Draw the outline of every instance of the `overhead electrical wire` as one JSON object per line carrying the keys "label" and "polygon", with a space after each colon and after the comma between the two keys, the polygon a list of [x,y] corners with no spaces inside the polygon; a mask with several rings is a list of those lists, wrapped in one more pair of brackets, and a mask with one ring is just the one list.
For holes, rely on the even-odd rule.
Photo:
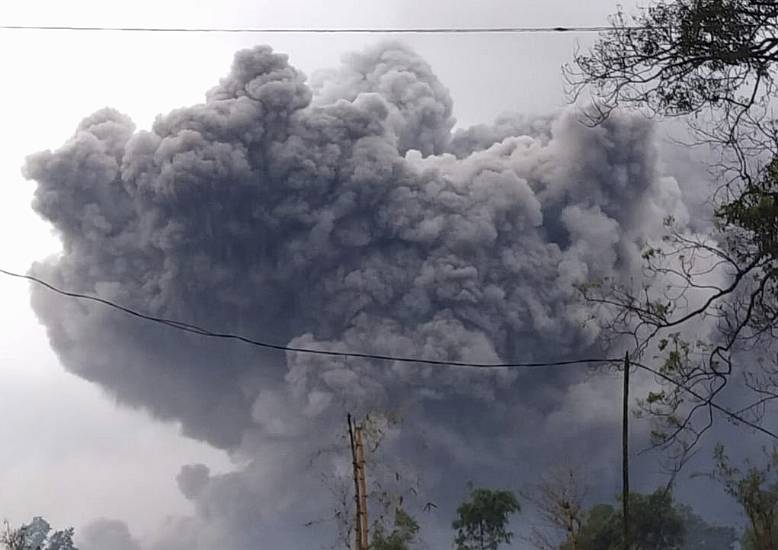
{"label": "overhead electrical wire", "polygon": [[337,351],[289,346],[271,343],[233,333],[215,331],[199,326],[171,319],[146,314],[97,296],[63,290],[35,276],[0,269],[0,273],[12,277],[29,280],[63,296],[95,302],[118,310],[135,317],[186,332],[211,338],[237,340],[253,346],[280,351],[350,358],[356,358],[453,367],[474,368],[531,368],[556,367],[591,364],[602,364],[622,361],[622,359],[598,358],[575,359],[545,362],[505,363],[487,363],[451,361],[395,356],[357,352]]}
{"label": "overhead electrical wire", "polygon": [[[157,316],[150,315],[97,296],[64,290],[35,276],[0,269],[0,274],[15,278],[28,280],[58,294],[68,297],[90,301],[118,310],[139,319],[160,324],[178,330],[206,337],[235,340],[257,347],[280,351],[346,358],[356,358],[418,364],[425,364],[443,367],[454,367],[492,369],[523,368],[547,368],[554,367],[617,364],[622,362],[623,358],[588,358],[540,362],[508,363],[487,363],[448,361],[356,352],[337,351],[281,345],[262,341],[232,333],[213,331],[200,326]],[[665,380],[731,419],[772,438],[778,440],[778,435],[773,432],[714,402],[659,371],[640,363],[632,362],[633,366]]]}
{"label": "overhead electrical wire", "polygon": [[757,424],[744,419],[741,415],[730,410],[718,404],[710,398],[706,398],[697,392],[675,381],[667,375],[657,370],[640,363],[632,361],[629,363],[636,367],[652,374],[676,386],[687,393],[725,415],[732,420],[739,422],[775,439],[778,439],[778,435],[771,431]]}
{"label": "overhead electrical wire", "polygon": [[24,25],[2,24],[0,30],[21,31],[62,31],[95,32],[109,31],[117,32],[182,33],[210,33],[255,34],[273,33],[278,34],[536,34],[559,33],[584,33],[605,32],[616,29],[623,30],[640,30],[646,27],[580,26],[494,27],[414,27],[410,28],[396,27],[385,28],[363,27],[339,28],[300,28],[288,27],[284,28],[270,27],[167,27],[123,26]]}

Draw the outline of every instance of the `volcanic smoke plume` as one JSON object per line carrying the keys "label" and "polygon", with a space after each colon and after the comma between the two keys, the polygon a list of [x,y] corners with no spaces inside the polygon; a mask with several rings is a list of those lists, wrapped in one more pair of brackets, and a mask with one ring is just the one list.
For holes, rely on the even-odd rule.
{"label": "volcanic smoke plume", "polygon": [[[206,94],[206,102],[159,116],[150,130],[137,130],[126,116],[107,108],[88,116],[60,149],[30,156],[24,174],[38,184],[33,208],[56,228],[64,246],[62,254],[35,265],[31,272],[63,288],[95,294],[145,312],[281,344],[458,361],[526,361],[577,356],[597,347],[598,331],[584,322],[591,312],[576,300],[574,285],[602,277],[626,280],[638,270],[642,245],[660,234],[662,219],[670,214],[683,225],[687,216],[676,181],[659,175],[652,124],[635,116],[615,115],[600,128],[584,128],[571,113],[536,119],[505,117],[494,124],[453,131],[452,99],[425,61],[403,46],[390,42],[347,57],[341,68],[315,76],[311,84],[281,55],[264,46],[238,52],[228,75]],[[213,475],[202,465],[186,466],[177,479],[183,493],[196,504],[196,516],[182,519],[157,541],[156,548],[227,549],[311,547],[300,524],[328,507],[328,493],[309,471],[311,454],[332,444],[342,430],[345,411],[398,410],[405,420],[394,436],[396,456],[404,456],[424,478],[430,499],[460,489],[459,482],[476,469],[520,481],[514,458],[530,449],[521,469],[529,471],[571,441],[593,461],[616,412],[597,405],[608,393],[575,371],[478,371],[272,352],[188,335],[34,288],[33,305],[66,369],[100,385],[123,403],[181,423],[184,433],[229,451],[245,465],[230,474]],[[555,430],[554,442],[544,440],[544,431]]]}

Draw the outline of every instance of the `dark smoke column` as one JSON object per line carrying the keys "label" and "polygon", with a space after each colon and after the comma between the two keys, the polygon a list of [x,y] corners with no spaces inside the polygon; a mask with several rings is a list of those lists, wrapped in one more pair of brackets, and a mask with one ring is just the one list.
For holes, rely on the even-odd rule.
{"label": "dark smoke column", "polygon": [[[107,108],[85,119],[61,149],[31,155],[24,173],[37,184],[34,209],[57,229],[64,252],[34,265],[31,271],[59,286],[101,296],[151,314],[284,344],[463,361],[525,361],[582,354],[597,343],[598,331],[583,323],[592,313],[575,299],[574,284],[605,276],[625,281],[638,271],[642,244],[661,234],[661,219],[670,214],[682,223],[687,218],[676,181],[658,175],[652,125],[642,119],[615,114],[602,128],[583,128],[568,113],[533,121],[507,119],[454,133],[451,98],[425,61],[401,45],[389,43],[347,57],[342,68],[319,75],[310,87],[285,57],[264,46],[238,52],[229,75],[207,94],[205,103],[160,115],[150,131],[137,131],[126,116]],[[555,445],[570,447],[570,439],[595,453],[611,419],[591,404],[598,396],[575,371],[483,372],[268,352],[183,334],[33,288],[33,305],[66,369],[96,383],[125,404],[146,409],[158,418],[179,421],[185,434],[229,451],[244,466],[229,474],[213,475],[203,466],[184,467],[178,481],[197,512],[177,528],[188,533],[187,548],[242,550],[272,537],[286,521],[292,531],[321,512],[327,496],[310,471],[309,456],[331,444],[347,409],[361,416],[372,408],[399,410],[410,419],[394,437],[392,450],[420,470],[451,462],[451,475],[430,479],[430,497],[453,491],[447,480],[460,479],[474,469],[496,472],[521,452],[543,464],[543,452],[527,452],[547,428],[559,435]],[[473,452],[501,441],[488,458]],[[173,537],[159,548],[170,550],[184,543]]]}

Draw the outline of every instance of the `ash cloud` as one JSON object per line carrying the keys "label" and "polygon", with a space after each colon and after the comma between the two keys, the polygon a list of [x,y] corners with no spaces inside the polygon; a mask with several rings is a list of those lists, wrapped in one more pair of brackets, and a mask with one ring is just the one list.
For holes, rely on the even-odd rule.
{"label": "ash cloud", "polygon": [[126,524],[121,521],[102,518],[94,521],[79,531],[77,543],[79,548],[86,550],[142,550],[139,542],[133,538]]}
{"label": "ash cloud", "polygon": [[[599,128],[582,127],[571,112],[537,119],[508,118],[455,132],[451,97],[426,62],[401,44],[388,42],[345,58],[343,67],[317,75],[312,82],[266,45],[237,53],[231,70],[200,104],[159,116],[150,130],[137,130],[127,116],[106,108],[86,118],[62,148],[29,156],[24,173],[37,184],[33,208],[56,228],[64,246],[62,254],[34,265],[31,272],[67,289],[99,295],[147,313],[290,345],[461,361],[526,361],[573,356],[597,349],[599,334],[586,320],[591,312],[577,302],[573,285],[604,276],[626,281],[637,272],[642,245],[660,234],[663,217],[688,220],[676,180],[660,175],[652,123],[619,113]],[[254,548],[258,539],[267,546],[305,547],[289,539],[302,521],[321,514],[327,495],[310,471],[310,455],[330,445],[340,431],[345,411],[398,410],[407,420],[391,448],[432,473],[444,458],[461,477],[429,473],[430,494],[452,494],[451,478],[463,479],[486,459],[494,471],[524,452],[529,471],[575,439],[582,456],[597,449],[613,419],[596,408],[576,420],[576,407],[604,397],[581,390],[585,376],[573,371],[473,371],[270,352],[186,335],[33,288],[33,305],[66,369],[105,388],[121,402],[182,423],[184,433],[231,452],[242,465],[235,473],[213,475],[202,465],[184,467],[177,480],[184,495],[195,503],[196,515],[171,523],[154,548]],[[569,427],[549,451],[540,450],[544,427],[558,425],[561,412],[570,410]],[[473,449],[493,449],[487,457]]]}

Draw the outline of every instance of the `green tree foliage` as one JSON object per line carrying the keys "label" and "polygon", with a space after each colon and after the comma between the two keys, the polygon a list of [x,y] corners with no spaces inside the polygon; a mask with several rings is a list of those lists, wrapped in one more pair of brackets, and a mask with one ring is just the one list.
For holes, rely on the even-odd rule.
{"label": "green tree foliage", "polygon": [[[732,550],[738,538],[734,528],[708,524],[688,507],[674,503],[672,495],[663,489],[650,494],[630,493],[631,541],[630,550]],[[621,507],[602,503],[594,505],[580,514],[581,524],[575,531],[568,534],[565,541],[557,545],[542,544],[537,548],[561,550],[624,550],[622,515]]]}
{"label": "green tree foliage", "polygon": [[739,195],[731,200],[720,205],[715,213],[722,227],[740,231],[738,235],[732,235],[731,238],[740,237],[740,242],[731,242],[739,246],[732,246],[742,262],[751,262],[757,259],[778,261],[778,158],[774,158],[765,167],[758,178],[745,187]]}
{"label": "green tree foliage", "polygon": [[708,523],[686,506],[679,506],[678,509],[683,521],[685,530],[685,538],[682,550],[732,550],[738,539],[737,531],[733,527],[713,525]]}
{"label": "green tree foliage", "polygon": [[723,446],[719,445],[715,451],[715,470],[710,476],[720,482],[726,493],[736,500],[747,517],[749,525],[744,536],[743,545],[744,550],[775,550],[778,546],[778,450],[774,448],[769,452],[765,451],[765,462],[761,465],[756,465],[747,460],[745,470],[733,465],[725,452]]}
{"label": "green tree foliage", "polygon": [[[732,375],[743,376],[754,394],[742,396],[741,417],[762,415],[766,393],[778,390],[778,362],[770,349],[778,335],[778,140],[778,123],[772,103],[778,92],[776,73],[778,58],[778,2],[749,0],[654,0],[631,17],[620,10],[611,18],[611,29],[601,35],[592,48],[578,53],[566,72],[574,99],[586,92],[596,107],[586,111],[592,123],[602,123],[617,106],[633,107],[657,116],[685,117],[697,142],[715,148],[720,182],[710,201],[714,206],[718,232],[710,237],[689,235],[667,220],[667,235],[662,243],[649,243],[644,254],[647,277],[638,284],[626,285],[611,281],[595,281],[581,288],[584,297],[608,310],[606,332],[615,335],[633,334],[636,357],[649,350],[656,355],[665,387],[643,401],[643,407],[658,423],[653,433],[655,444],[673,450],[675,459],[682,463],[710,425],[712,397],[720,397]],[[703,319],[715,319],[715,329],[705,341],[686,341],[682,335],[687,326]],[[758,360],[737,362],[737,353],[747,348]]]}
{"label": "green tree foliage", "polygon": [[382,523],[378,523],[374,524],[372,541],[370,546],[371,550],[409,550],[414,545],[419,530],[419,526],[415,519],[401,508],[396,508],[394,516],[394,522],[393,529],[388,534]]}
{"label": "green tree foliage", "polygon": [[[672,495],[668,492],[660,490],[648,495],[630,493],[630,550],[682,550],[685,530],[683,518],[673,503]],[[599,504],[589,510],[579,533],[578,550],[624,550],[621,509],[607,504]],[[571,545],[567,543],[562,546],[562,550],[571,550]]]}
{"label": "green tree foliage", "polygon": [[636,550],[670,550],[682,548],[685,532],[683,518],[673,503],[672,495],[667,491],[659,490],[649,495],[630,494],[630,536],[634,537],[633,546]]}
{"label": "green tree foliage", "polygon": [[49,523],[40,517],[35,517],[31,522],[14,529],[6,523],[0,538],[0,543],[8,550],[78,550],[73,543],[74,530],[70,528],[58,531],[52,531]]}
{"label": "green tree foliage", "polygon": [[455,542],[457,550],[496,550],[501,543],[510,543],[514,534],[506,529],[510,515],[520,511],[520,506],[514,494],[510,491],[494,490],[479,488],[471,491],[469,497],[457,508],[457,516],[452,525],[456,532]]}
{"label": "green tree foliage", "polygon": [[577,539],[575,543],[569,539],[560,546],[560,550],[572,550],[574,546],[578,550],[613,550],[623,547],[621,531],[621,516],[613,506],[608,504],[599,504],[594,506],[586,512],[584,520],[577,534]]}

